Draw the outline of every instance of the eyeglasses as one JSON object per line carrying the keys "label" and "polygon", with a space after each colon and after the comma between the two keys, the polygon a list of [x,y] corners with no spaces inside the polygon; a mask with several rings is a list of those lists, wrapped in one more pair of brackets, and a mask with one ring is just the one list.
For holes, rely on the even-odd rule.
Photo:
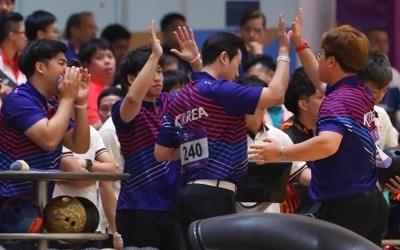
{"label": "eyeglasses", "polygon": [[318,61],[323,55],[326,55],[324,50],[322,49],[320,50],[319,50],[315,53],[315,57]]}

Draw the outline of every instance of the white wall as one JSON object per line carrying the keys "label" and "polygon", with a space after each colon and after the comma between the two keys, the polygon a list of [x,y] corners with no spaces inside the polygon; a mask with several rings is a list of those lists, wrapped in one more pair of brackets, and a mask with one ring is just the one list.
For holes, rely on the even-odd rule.
{"label": "white wall", "polygon": [[[211,28],[220,29],[225,27],[225,6],[226,0],[16,0],[16,6],[15,10],[25,16],[38,9],[44,9],[56,15],[59,21],[59,25],[62,30],[64,26],[69,14],[85,10],[94,12],[100,30],[108,23],[116,22],[124,24],[132,31],[142,31],[148,29],[148,24],[151,19],[155,19],[158,23],[164,14],[170,12],[180,12],[187,17],[189,25],[196,29],[209,29]],[[278,22],[278,13],[282,11],[285,13],[287,20],[292,20],[296,13],[299,0],[259,0],[262,11],[267,15],[269,27],[276,27]]]}
{"label": "white wall", "polygon": [[[125,25],[130,31],[144,31],[148,29],[150,19],[155,19],[158,23],[164,14],[170,12],[180,12],[187,17],[188,25],[195,29],[221,29],[225,28],[225,5],[227,0],[16,0],[16,6],[15,10],[25,16],[38,9],[43,9],[49,11],[57,16],[60,30],[63,31],[68,16],[73,13],[86,10],[94,13],[99,29],[99,33],[107,24],[116,22]],[[304,9],[305,37],[313,46],[318,43],[323,31],[333,26],[335,21],[336,5],[336,0],[259,0],[261,11],[265,13],[267,17],[269,27],[277,27],[278,21],[278,12],[284,11],[286,22],[289,27],[296,14],[298,7],[302,5]]]}

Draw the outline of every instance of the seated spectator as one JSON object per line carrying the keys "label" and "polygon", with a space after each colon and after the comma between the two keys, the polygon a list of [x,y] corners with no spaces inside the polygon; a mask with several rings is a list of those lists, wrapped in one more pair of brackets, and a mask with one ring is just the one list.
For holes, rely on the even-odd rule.
{"label": "seated spectator", "polygon": [[[293,143],[289,136],[279,129],[271,125],[268,125],[263,122],[263,115],[265,112],[265,108],[257,108],[254,114],[250,115],[246,115],[246,120],[247,136],[248,148],[252,145],[265,143],[262,141],[267,138],[273,138],[279,141],[284,145],[291,145]],[[267,212],[280,213],[282,209],[281,204],[277,203],[259,202],[261,203],[246,203],[238,202],[236,208],[238,212],[242,213],[249,212]],[[303,185],[308,186],[311,176],[310,171],[304,161],[294,161],[291,168],[289,180],[292,181],[300,181]],[[238,80],[238,83],[248,86],[254,86],[263,87],[265,86],[265,82],[258,78],[253,76],[253,77],[242,78]]]}
{"label": "seated spectator", "polygon": [[125,27],[119,24],[111,24],[104,28],[102,32],[101,33],[100,37],[108,41],[111,45],[113,49],[117,67],[119,66],[122,60],[128,51],[129,49],[129,45],[131,34]]}
{"label": "seated spectator", "polygon": [[59,36],[59,31],[57,23],[57,19],[52,13],[42,10],[38,10],[27,16],[25,22],[26,34],[29,41],[36,39],[43,39],[58,40]]}
{"label": "seated spectator", "polygon": [[66,25],[65,32],[65,36],[67,44],[67,51],[66,56],[68,60],[74,59],[78,60],[78,53],[83,43],[87,41],[96,37],[97,29],[97,25],[94,17],[91,12],[84,11],[84,12],[75,13],[69,16]]}
{"label": "seated spectator", "polygon": [[91,76],[91,83],[89,89],[88,103],[87,107],[89,118],[89,123],[97,129],[101,128],[102,122],[98,110],[98,97],[103,90],[107,88],[112,81],[116,70],[116,63],[112,48],[109,42],[103,39],[93,39],[84,43],[81,47],[79,53],[79,59],[84,67],[87,67]]}
{"label": "seated spectator", "polygon": [[22,73],[18,66],[18,58],[19,54],[25,47],[27,43],[27,39],[25,33],[25,26],[23,21],[23,17],[18,13],[12,12],[8,12],[10,13],[5,13],[0,16],[0,78],[2,78],[2,86],[0,95],[0,99],[3,100],[5,96],[11,92],[14,88],[26,82],[27,79],[24,73]]}
{"label": "seated spectator", "polygon": [[[265,55],[258,55],[253,58],[244,66],[244,70],[247,76],[255,76],[262,80],[268,85],[275,73],[276,68],[276,64],[274,60],[271,56]],[[287,119],[293,115],[288,111],[283,104],[275,106],[267,108],[263,118],[265,123],[273,126],[279,128],[283,122],[287,120]]]}
{"label": "seated spectator", "polygon": [[189,81],[189,79],[185,73],[181,71],[177,70],[169,70],[163,73],[164,78],[163,83],[163,87],[162,92],[179,92]]}
{"label": "seated spectator", "polygon": [[125,96],[124,95],[121,89],[114,87],[108,87],[101,92],[98,98],[98,104],[97,102],[99,114],[102,123],[103,125],[106,121],[111,115],[112,108],[115,102],[123,98]]}
{"label": "seated spectator", "polygon": [[[181,70],[187,74],[189,74],[193,71],[192,68],[188,62],[180,58],[170,50],[173,49],[179,50],[179,46],[173,32],[179,27],[183,27],[186,26],[186,17],[179,13],[166,13],[162,18],[160,23],[163,41],[163,44],[162,44],[164,56],[166,57],[167,61],[176,62],[177,68],[173,67],[170,65],[164,65],[169,69],[173,69],[173,70],[177,69]],[[163,71],[167,70],[163,65]]]}

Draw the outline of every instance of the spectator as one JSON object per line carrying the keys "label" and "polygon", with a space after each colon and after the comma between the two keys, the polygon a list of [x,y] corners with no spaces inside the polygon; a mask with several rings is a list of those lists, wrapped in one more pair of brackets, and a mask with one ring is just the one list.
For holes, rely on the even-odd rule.
{"label": "spectator", "polygon": [[38,10],[27,16],[25,21],[26,35],[29,41],[36,39],[43,39],[58,40],[59,36],[59,32],[57,22],[57,18],[53,14],[43,10]]}
{"label": "spectator", "polygon": [[181,71],[177,70],[169,70],[163,73],[163,80],[164,78],[162,92],[179,92],[189,81],[189,79],[185,73]]}
{"label": "spectator", "polygon": [[[276,68],[276,64],[274,60],[270,56],[266,55],[258,55],[253,58],[244,66],[244,70],[247,76],[255,76],[259,78],[265,82],[267,87],[275,72]],[[265,123],[273,126],[279,128],[283,122],[289,118],[292,114],[288,111],[283,104],[267,108],[263,118]]]}
{"label": "spectator", "polygon": [[0,14],[5,13],[13,12],[14,11],[15,1],[16,0],[0,0]]}
{"label": "spectator", "polygon": [[[291,145],[293,143],[289,136],[279,129],[274,127],[275,126],[265,124],[263,120],[263,114],[265,113],[265,109],[261,108],[257,108],[254,114],[250,115],[246,115],[247,144],[250,149],[250,145],[261,144],[263,143],[263,139],[269,138],[273,138],[279,141],[284,145]],[[248,203],[239,202],[236,207],[238,212],[268,212],[279,213],[286,208],[281,208],[283,204],[277,203],[266,202],[252,203],[248,204]],[[310,172],[305,162],[297,161],[299,162],[293,162],[291,167],[289,181],[297,181],[308,187],[311,176]],[[256,86],[263,87],[267,84],[256,76],[238,79],[238,82],[246,86]]]}
{"label": "spectator", "polygon": [[[179,27],[186,27],[186,17],[179,13],[168,13],[162,17],[160,24],[163,40],[163,51],[165,59],[163,60],[174,62],[177,66],[177,68],[169,66],[168,65],[168,69],[181,70],[187,74],[187,75],[191,73],[192,69],[190,65],[187,61],[183,60],[177,55],[170,49],[179,50],[179,45],[175,37],[174,32]],[[164,66],[167,67],[168,63]],[[163,71],[167,71],[164,68]]]}
{"label": "spectator", "polygon": [[[267,20],[264,14],[258,10],[250,10],[245,12],[242,17],[240,21],[240,26],[238,31],[238,35],[243,39],[245,43],[245,47],[242,51],[242,57],[243,65],[245,65],[255,56],[263,54],[263,40],[266,34]],[[240,72],[242,77],[245,72]]]}
{"label": "spectator", "polygon": [[87,67],[91,76],[91,83],[89,89],[88,103],[87,107],[90,124],[97,129],[101,128],[102,122],[98,110],[98,97],[103,90],[107,88],[112,81],[116,70],[116,63],[112,48],[108,41],[96,38],[83,43],[79,52],[79,59],[84,67]]}
{"label": "spectator", "polygon": [[[386,95],[381,104],[386,110],[388,113],[391,121],[394,126],[398,129],[400,128],[400,125],[397,117],[399,109],[400,101],[400,73],[395,68],[391,67],[392,69],[392,76],[393,74],[392,80],[389,85],[388,93]],[[371,49],[375,49],[375,50],[388,56],[390,47],[390,42],[389,37],[386,31],[382,29],[372,29],[366,33],[368,37],[371,45]]]}
{"label": "spectator", "polygon": [[67,21],[65,31],[65,37],[67,40],[67,47],[68,49],[66,55],[67,59],[69,60],[73,59],[78,60],[78,54],[81,46],[85,42],[96,37],[97,25],[93,15],[91,12],[85,12],[81,12],[70,15]]}
{"label": "spectator", "polygon": [[[319,108],[324,97],[324,94],[317,90],[306,74],[303,67],[296,69],[289,82],[288,90],[286,91],[284,103],[288,110],[293,113],[293,117],[282,125],[281,129],[288,134],[294,144],[300,143],[315,136]],[[282,204],[282,212],[288,213],[314,214],[319,207],[319,202],[313,201],[309,194],[308,187],[295,180],[291,180],[288,184],[284,200]],[[307,162],[307,166],[311,166],[312,162]]]}
{"label": "spectator", "polygon": [[111,24],[104,28],[102,32],[101,33],[100,37],[108,41],[111,45],[113,49],[117,67],[119,66],[122,60],[128,51],[129,49],[129,45],[131,34],[125,27],[119,24]]}
{"label": "spectator", "polygon": [[118,88],[114,87],[108,87],[101,92],[98,98],[98,102],[97,103],[100,119],[103,125],[105,123],[107,119],[111,116],[111,112],[112,108],[116,101],[121,100],[124,96],[122,90]]}
{"label": "spectator", "polygon": [[21,71],[18,66],[18,58],[19,54],[25,47],[27,43],[27,39],[25,33],[25,26],[23,21],[23,17],[19,13],[11,12],[0,15],[0,78],[2,78],[2,86],[0,95],[0,99],[2,99],[16,87],[26,82],[27,78]]}

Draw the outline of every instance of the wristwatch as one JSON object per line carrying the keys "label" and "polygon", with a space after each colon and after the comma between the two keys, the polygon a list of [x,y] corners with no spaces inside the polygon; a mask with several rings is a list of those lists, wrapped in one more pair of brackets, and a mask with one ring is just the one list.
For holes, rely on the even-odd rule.
{"label": "wristwatch", "polygon": [[86,171],[87,169],[90,173],[91,172],[93,165],[93,164],[92,160],[89,159],[85,159],[86,165]]}

